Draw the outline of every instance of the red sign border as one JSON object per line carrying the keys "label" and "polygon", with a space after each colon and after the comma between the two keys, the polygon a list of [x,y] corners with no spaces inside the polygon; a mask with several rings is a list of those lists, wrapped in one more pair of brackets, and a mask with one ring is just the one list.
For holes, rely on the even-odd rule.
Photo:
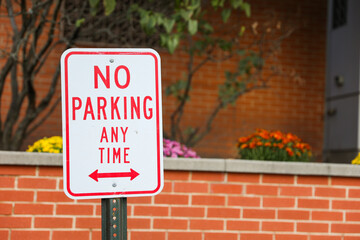
{"label": "red sign border", "polygon": [[[160,141],[161,136],[160,129],[160,100],[159,93],[160,95],[159,82],[159,61],[158,56],[151,52],[147,51],[142,52],[122,51],[96,51],[91,50],[89,51],[83,51],[76,50],[68,52],[64,58],[64,73],[65,95],[65,117],[66,139],[66,177],[66,189],[69,194],[74,197],[93,197],[99,196],[99,197],[116,195],[120,196],[143,195],[153,195],[157,193],[161,189],[162,185],[161,162],[161,156],[162,156],[160,144],[162,144]],[[69,57],[76,54],[81,55],[149,55],[153,57],[155,61],[155,79],[156,101],[156,128],[157,136],[156,134],[157,150],[157,187],[153,190],[133,191],[109,192],[83,193],[75,193],[71,191],[70,186],[70,163],[69,148],[70,150],[69,141],[69,111],[68,88],[68,61]]]}

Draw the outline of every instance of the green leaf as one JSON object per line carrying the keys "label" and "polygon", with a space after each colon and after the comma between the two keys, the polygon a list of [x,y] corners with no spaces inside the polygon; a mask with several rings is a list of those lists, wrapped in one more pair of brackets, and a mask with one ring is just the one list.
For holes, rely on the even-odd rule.
{"label": "green leaf", "polygon": [[186,11],[185,9],[181,9],[179,13],[180,13],[181,17],[186,21],[189,21],[192,15],[193,11]]}
{"label": "green leaf", "polygon": [[239,8],[243,3],[243,0],[231,0],[231,6],[235,9]]}
{"label": "green leaf", "polygon": [[179,36],[177,35],[173,35],[169,37],[166,41],[166,46],[168,50],[171,54],[173,54],[179,43]]}
{"label": "green leaf", "polygon": [[78,28],[85,22],[85,18],[80,18],[82,19],[78,19],[75,24],[76,28]]}
{"label": "green leaf", "polygon": [[105,15],[107,16],[111,14],[115,9],[116,4],[116,0],[103,0],[103,2],[105,10]]}
{"label": "green leaf", "polygon": [[175,19],[164,19],[162,24],[164,27],[166,32],[169,33],[171,32],[173,28],[175,23]]}
{"label": "green leaf", "polygon": [[198,21],[196,20],[191,20],[193,19],[189,20],[188,25],[188,30],[191,35],[197,34],[196,33],[198,29]]}
{"label": "green leaf", "polygon": [[247,17],[250,17],[251,15],[251,8],[249,3],[243,3],[242,5],[242,9],[243,9]]}
{"label": "green leaf", "polygon": [[244,32],[245,32],[246,28],[245,26],[241,26],[240,30],[238,34],[240,37],[243,36]]}
{"label": "green leaf", "polygon": [[221,13],[222,19],[225,24],[228,20],[231,14],[231,9],[223,9],[223,11]]}
{"label": "green leaf", "polygon": [[100,0],[89,0],[90,6],[92,8],[96,8],[98,5]]}

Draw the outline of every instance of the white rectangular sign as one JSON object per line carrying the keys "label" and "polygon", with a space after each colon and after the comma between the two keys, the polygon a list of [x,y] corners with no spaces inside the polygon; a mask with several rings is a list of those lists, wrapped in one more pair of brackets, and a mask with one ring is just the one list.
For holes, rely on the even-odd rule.
{"label": "white rectangular sign", "polygon": [[68,197],[75,199],[98,198],[107,198],[154,195],[160,192],[163,186],[162,114],[161,95],[161,65],[160,58],[157,52],[151,49],[78,49],[74,48],[63,52],[61,59],[62,98],[63,142],[64,190]]}

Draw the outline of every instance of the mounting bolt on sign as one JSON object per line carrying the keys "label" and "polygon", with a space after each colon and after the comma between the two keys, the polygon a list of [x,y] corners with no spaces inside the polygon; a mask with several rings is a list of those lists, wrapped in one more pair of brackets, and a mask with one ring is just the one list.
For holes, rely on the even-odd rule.
{"label": "mounting bolt on sign", "polygon": [[160,192],[163,186],[162,119],[161,90],[161,66],[160,57],[157,52],[151,49],[81,49],[73,48],[65,51],[61,58],[62,100],[63,142],[64,190],[67,196],[73,199],[110,198],[154,195]]}

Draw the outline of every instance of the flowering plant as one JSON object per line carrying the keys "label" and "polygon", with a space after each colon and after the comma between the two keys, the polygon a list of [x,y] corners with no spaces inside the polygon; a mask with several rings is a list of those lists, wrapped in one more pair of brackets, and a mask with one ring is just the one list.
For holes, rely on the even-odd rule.
{"label": "flowering plant", "polygon": [[199,157],[196,153],[196,152],[191,149],[190,149],[176,141],[173,141],[168,139],[164,139],[163,142],[163,155],[166,157],[171,157],[176,158],[176,157],[195,158],[199,158]]}
{"label": "flowering plant", "polygon": [[35,142],[33,145],[29,146],[28,147],[27,152],[41,152],[58,153],[62,153],[63,149],[63,147],[62,142],[63,144],[62,137],[60,136],[55,136],[48,138],[46,137]]}
{"label": "flowering plant", "polygon": [[359,165],[360,163],[360,152],[356,157],[356,158],[352,160],[351,164],[354,164]]}
{"label": "flowering plant", "polygon": [[[46,138],[46,137],[37,141],[32,145],[28,147],[27,152],[41,152],[58,153],[62,153],[63,149],[62,142],[62,137],[60,136],[52,136],[54,137]],[[178,157],[195,158],[199,158],[199,157],[196,153],[196,152],[177,142],[166,139],[164,139],[163,144],[163,152],[164,156],[169,157]]]}
{"label": "flowering plant", "polygon": [[310,161],[312,156],[311,148],[310,148],[309,144],[302,142],[300,138],[293,134],[289,133],[283,133],[279,131],[269,131],[262,129],[258,129],[255,133],[250,135],[246,137],[239,137],[237,145],[239,152],[240,158],[244,159],[261,160],[288,161]]}

